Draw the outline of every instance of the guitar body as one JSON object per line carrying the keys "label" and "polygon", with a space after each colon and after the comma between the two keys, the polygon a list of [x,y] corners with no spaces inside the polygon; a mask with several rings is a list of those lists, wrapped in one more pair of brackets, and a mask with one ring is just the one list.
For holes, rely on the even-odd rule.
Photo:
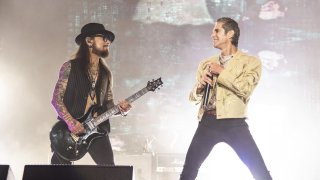
{"label": "guitar body", "polygon": [[87,127],[85,123],[91,120],[95,107],[91,107],[87,114],[81,118],[77,120],[83,123],[85,130],[86,128],[86,133],[78,136],[70,132],[65,122],[61,120],[54,125],[50,133],[50,137],[51,145],[54,151],[62,158],[69,161],[75,161],[80,159],[87,153],[91,143],[95,138],[97,138],[101,137],[105,135],[104,133],[98,131],[97,128],[91,129]]}
{"label": "guitar body", "polygon": [[[86,114],[78,120],[82,123],[87,133],[78,136],[70,132],[65,122],[61,121],[57,122],[53,127],[50,133],[50,137],[51,145],[54,151],[62,158],[69,161],[74,161],[78,160],[84,156],[87,152],[89,148],[92,141],[93,140],[100,137],[105,136],[105,132],[99,132],[97,126],[107,120],[111,117],[119,112],[118,104],[111,108],[97,117],[92,118],[96,107],[92,106]],[[160,77],[156,80],[148,81],[147,86],[142,89],[134,94],[127,98],[126,101],[130,103],[134,101],[146,93],[150,91],[154,91],[160,87],[163,83]]]}

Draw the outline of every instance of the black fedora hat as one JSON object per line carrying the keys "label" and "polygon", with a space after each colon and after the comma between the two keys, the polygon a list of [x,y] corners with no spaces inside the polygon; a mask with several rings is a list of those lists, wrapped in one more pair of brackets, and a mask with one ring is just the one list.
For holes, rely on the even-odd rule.
{"label": "black fedora hat", "polygon": [[79,45],[80,45],[84,38],[87,37],[97,34],[101,34],[107,36],[108,39],[112,42],[114,41],[115,37],[114,33],[105,29],[105,28],[102,24],[96,23],[89,23],[85,25],[81,28],[81,34],[80,34],[75,38],[75,42]]}

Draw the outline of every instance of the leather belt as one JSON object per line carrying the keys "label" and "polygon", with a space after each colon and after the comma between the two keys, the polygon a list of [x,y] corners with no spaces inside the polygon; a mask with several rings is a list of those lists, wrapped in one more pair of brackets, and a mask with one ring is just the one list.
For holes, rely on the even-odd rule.
{"label": "leather belt", "polygon": [[212,115],[216,115],[216,110],[215,109],[213,110],[208,110],[204,112],[207,114]]}

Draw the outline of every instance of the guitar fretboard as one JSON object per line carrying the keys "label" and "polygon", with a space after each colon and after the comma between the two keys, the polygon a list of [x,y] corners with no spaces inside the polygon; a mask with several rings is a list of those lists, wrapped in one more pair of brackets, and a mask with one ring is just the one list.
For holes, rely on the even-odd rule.
{"label": "guitar fretboard", "polygon": [[[112,116],[120,112],[120,111],[117,104],[110,109],[108,110],[104,113],[97,117],[93,119],[88,123],[92,123],[95,127],[102,123],[108,119]],[[131,103],[145,94],[150,90],[146,89],[148,88],[146,87],[135,93],[126,99],[127,102]]]}

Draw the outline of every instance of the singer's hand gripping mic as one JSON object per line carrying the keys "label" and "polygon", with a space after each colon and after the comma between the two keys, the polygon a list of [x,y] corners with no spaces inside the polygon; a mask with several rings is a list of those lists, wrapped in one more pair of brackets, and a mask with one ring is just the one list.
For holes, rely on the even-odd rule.
{"label": "singer's hand gripping mic", "polygon": [[[206,110],[209,102],[209,97],[210,91],[212,88],[212,86],[208,83],[206,83],[204,91],[203,99],[204,97],[203,101],[203,105]],[[213,76],[210,76],[210,79],[213,80]]]}

